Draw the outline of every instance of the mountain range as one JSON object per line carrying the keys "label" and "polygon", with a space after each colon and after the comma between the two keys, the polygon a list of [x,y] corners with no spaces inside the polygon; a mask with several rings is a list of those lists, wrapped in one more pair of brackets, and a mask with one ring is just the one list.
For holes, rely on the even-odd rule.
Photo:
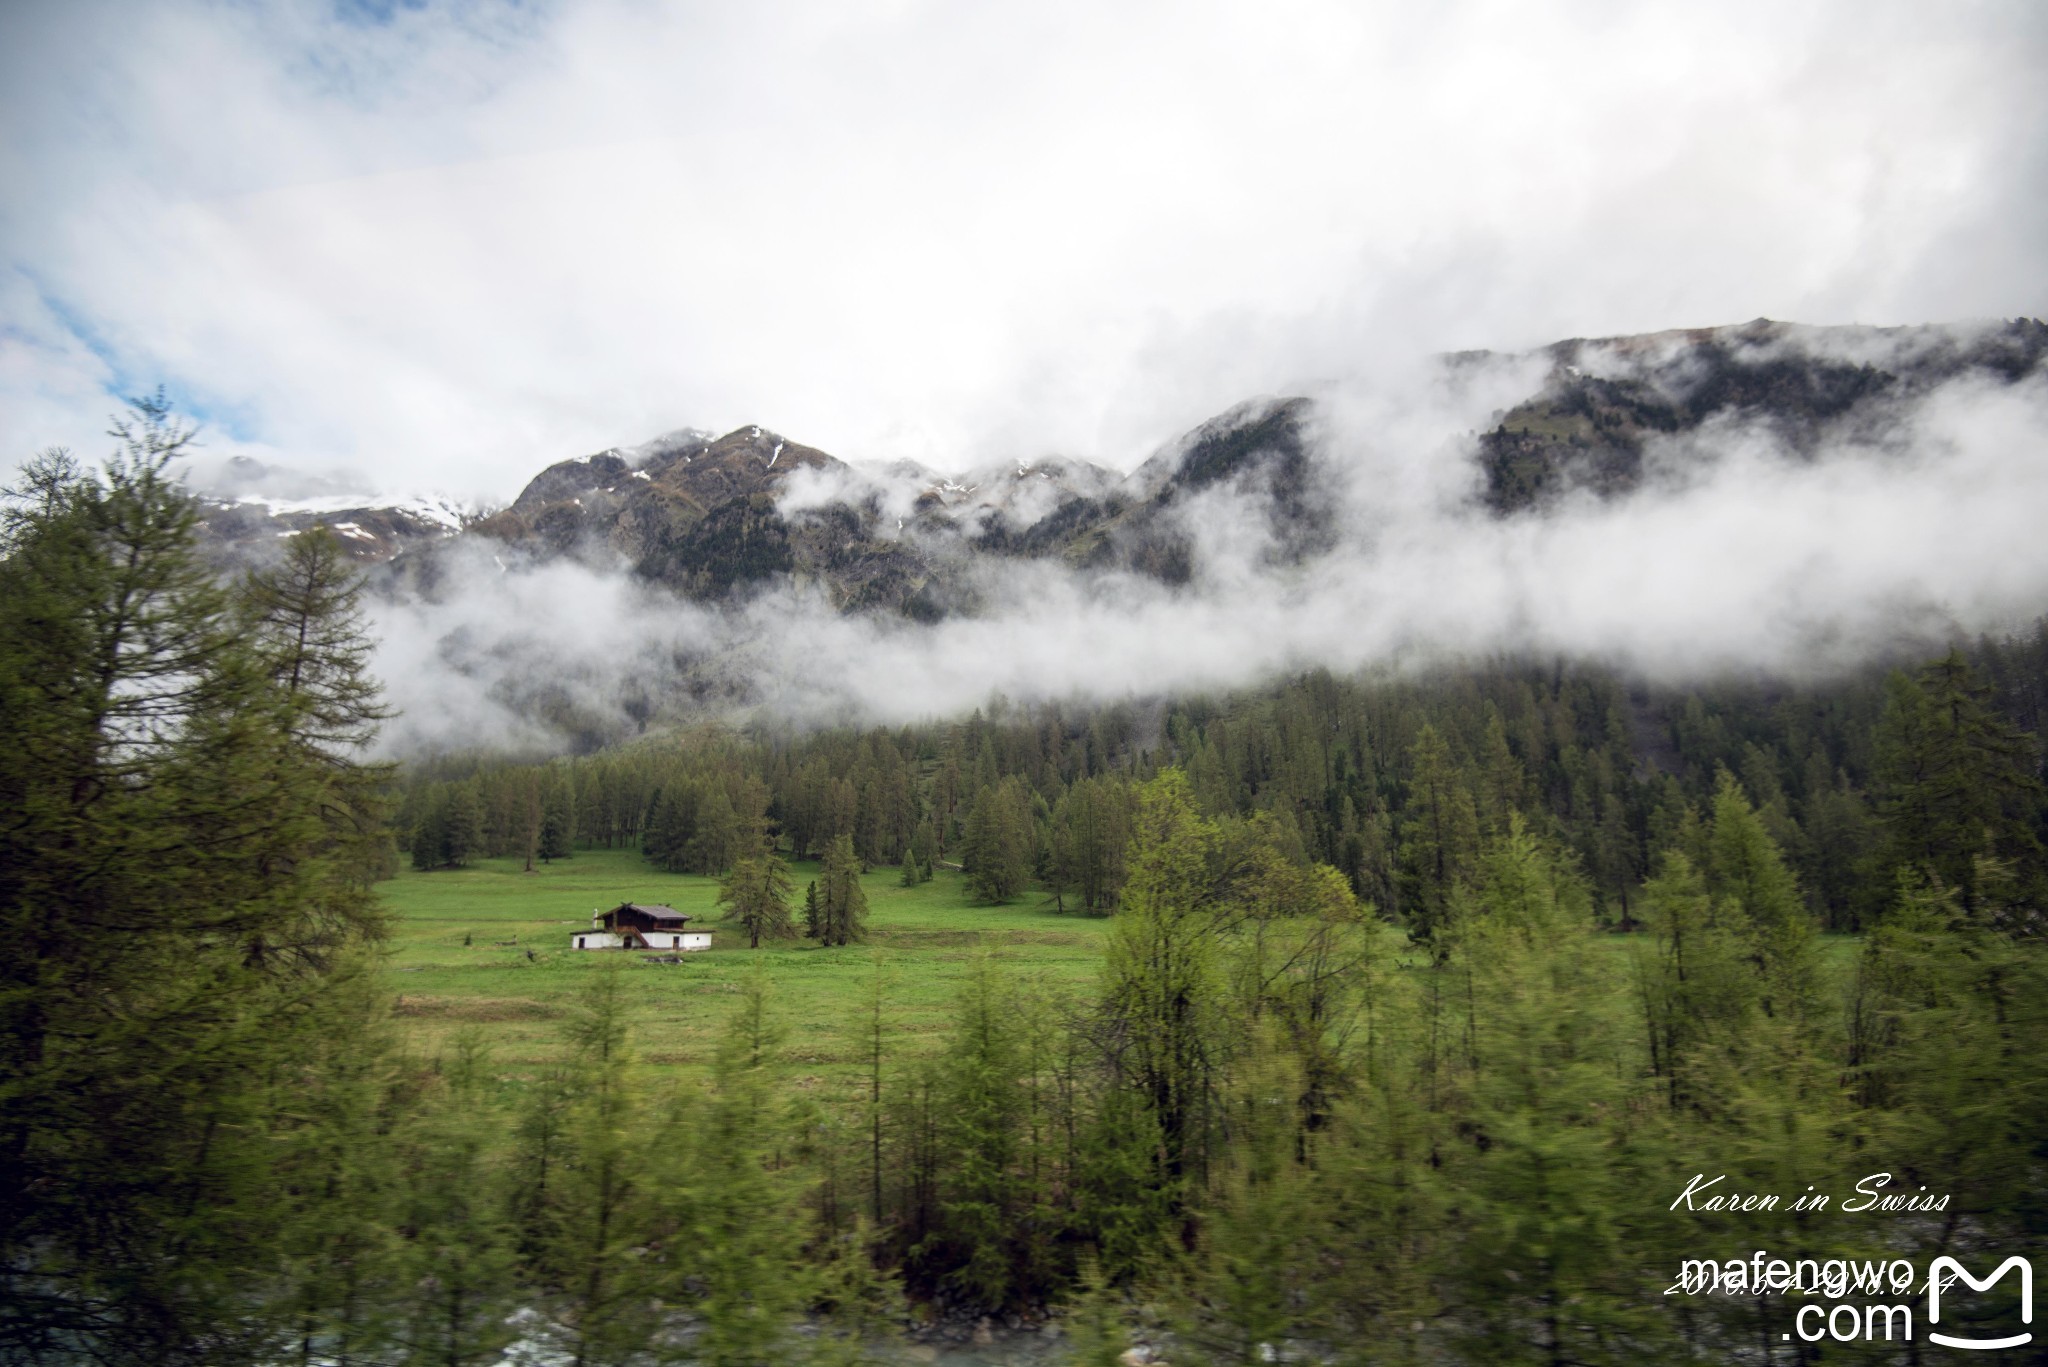
{"label": "mountain range", "polygon": [[[333,528],[385,592],[433,595],[450,546],[484,542],[495,556],[612,565],[699,602],[733,601],[770,582],[817,590],[840,612],[881,612],[923,621],[976,611],[975,569],[1005,558],[1054,559],[1080,570],[1122,570],[1174,585],[1188,580],[1196,552],[1184,510],[1207,489],[1226,488],[1267,520],[1267,560],[1302,561],[1334,542],[1330,459],[1319,440],[1326,404],[1306,395],[1244,401],[1168,444],[1128,475],[1067,457],[942,473],[909,462],[857,466],[757,425],[720,435],[680,430],[640,445],[561,461],[537,473],[508,507],[475,513],[436,500],[367,501],[332,495],[297,503],[247,494],[204,498],[205,534],[224,559],[256,558],[280,537],[316,524]],[[1474,512],[1500,519],[1535,516],[1564,500],[1621,498],[1652,477],[1651,453],[1731,422],[1761,425],[1785,459],[1803,459],[1833,437],[1879,446],[1901,407],[1958,378],[2008,386],[2038,372],[2048,351],[2048,324],[2021,319],[1969,327],[1810,327],[1771,321],[1616,338],[1567,340],[1524,356],[1468,351],[1439,359],[1446,384],[1484,372],[1516,375],[1526,388],[1465,443]]]}

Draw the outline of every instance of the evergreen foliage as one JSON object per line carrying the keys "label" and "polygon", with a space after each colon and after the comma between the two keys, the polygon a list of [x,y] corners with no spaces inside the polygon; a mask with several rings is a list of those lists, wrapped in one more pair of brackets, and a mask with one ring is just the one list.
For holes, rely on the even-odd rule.
{"label": "evergreen foliage", "polygon": [[1012,776],[984,788],[974,800],[962,828],[961,861],[971,889],[978,900],[993,904],[1005,903],[1024,889],[1031,871],[1035,832],[1027,792],[1020,780]]}
{"label": "evergreen foliage", "polygon": [[794,884],[786,864],[769,849],[736,862],[722,886],[717,902],[726,908],[725,918],[736,922],[749,939],[750,948],[758,948],[763,938],[776,941],[793,938],[796,932],[789,905]]}
{"label": "evergreen foliage", "polygon": [[814,902],[807,900],[808,933],[825,946],[841,946],[864,939],[867,913],[866,897],[859,880],[862,870],[850,837],[843,835],[835,839],[827,852],[821,878],[812,886],[816,894]]}
{"label": "evergreen foliage", "polygon": [[[0,550],[0,1079],[0,1361],[494,1364],[515,1338],[574,1363],[856,1361],[907,1314],[1066,1314],[1078,1361],[1120,1361],[1135,1327],[1186,1361],[1723,1362],[1784,1356],[1776,1297],[1658,1297],[1654,1279],[1725,1240],[1792,1258],[2027,1251],[2041,1229],[2048,1100],[2040,723],[2048,713],[2048,632],[1813,689],[1648,689],[1595,669],[1506,661],[1418,682],[1305,676],[1252,694],[1078,713],[996,707],[949,726],[785,734],[704,730],[547,765],[455,755],[394,775],[360,760],[381,709],[366,673],[353,580],[327,537],[296,538],[274,570],[225,585],[193,555],[191,509],[166,472],[190,436],[152,399],[119,428],[123,451],[97,476],[55,456],[28,466]],[[706,1076],[663,1081],[637,1063],[627,956],[592,957],[558,1066],[495,1065],[469,1034],[424,1059],[396,1048],[374,959],[384,927],[370,895],[387,822],[418,868],[637,845],[657,867],[726,874],[721,900],[753,944],[791,930],[788,855],[823,857],[805,896],[805,930],[825,946],[863,937],[863,866],[897,864],[907,882],[956,857],[983,902],[1043,889],[1053,907],[1111,916],[1100,983],[1069,1000],[986,954],[967,964],[937,1050],[898,1050],[881,965],[857,1018],[833,1022],[862,1070],[857,1095],[823,1096],[787,1057],[765,974],[748,974]],[[1737,1191],[1836,1191],[1876,1168],[1955,1197],[1941,1217],[1845,1229],[1788,1211],[1682,1221],[1664,1205],[1690,1172],[1722,1172]]]}
{"label": "evergreen foliage", "polygon": [[757,972],[745,979],[745,998],[718,1049],[713,1088],[701,1107],[694,1141],[699,1168],[690,1190],[682,1249],[698,1262],[688,1270],[699,1286],[694,1305],[704,1327],[692,1351],[708,1367],[741,1367],[776,1360],[795,1313],[807,1303],[812,1281],[804,1272],[798,1201],[801,1177],[776,1159],[776,1150],[789,1129],[771,1084],[782,1033],[771,1012],[766,981]]}
{"label": "evergreen foliage", "polygon": [[536,855],[544,862],[573,856],[576,832],[575,790],[573,782],[560,771],[551,771],[543,780],[544,787],[541,802],[541,819],[536,842]]}
{"label": "evergreen foliage", "polygon": [[[1887,679],[1885,705],[1874,739],[1879,816],[1884,830],[1883,863],[1889,868],[1909,867],[1958,890],[1967,906],[1975,906],[1982,899],[1975,872],[1980,855],[2040,867],[2041,755],[2035,743],[1995,709],[1990,688],[1980,683],[1959,651],[1952,651],[1910,679],[1898,672]],[[2045,890],[2037,876],[2029,891],[2037,896]]]}
{"label": "evergreen foliage", "polygon": [[[137,401],[114,429],[120,450],[95,476],[57,452],[30,463],[0,522],[0,881],[0,1237],[0,1358],[164,1364],[277,1354],[310,1323],[324,1333],[371,1335],[390,1285],[383,1277],[385,1175],[345,1139],[371,1129],[382,1064],[365,972],[382,926],[366,894],[380,774],[360,766],[354,749],[379,715],[351,615],[353,596],[315,542],[274,579],[223,587],[195,554],[195,515],[171,468],[192,438],[159,397]],[[308,1292],[306,1222],[325,1228],[339,1257],[319,1297]]]}
{"label": "evergreen foliage", "polygon": [[[1646,1297],[1641,1278],[1725,1233],[1801,1256],[1868,1255],[1791,1216],[1693,1227],[1643,1198],[1704,1167],[1749,1190],[1849,1189],[1881,1142],[1898,1189],[1948,1184],[1985,1249],[2023,1243],[2043,1180],[2031,1143],[2042,1128],[2039,911],[2040,752],[2016,719],[2047,707],[2048,654],[2031,642],[1981,642],[1955,667],[1806,688],[1653,690],[1590,668],[1501,662],[1416,683],[1305,676],[1260,692],[1082,715],[997,708],[945,726],[862,732],[699,734],[572,762],[581,812],[605,810],[614,842],[642,839],[671,793],[689,794],[677,847],[687,849],[714,784],[739,814],[752,791],[772,848],[825,859],[806,896],[806,930],[824,940],[862,863],[893,863],[909,881],[944,860],[967,865],[978,900],[1042,889],[1049,908],[1113,915],[1100,989],[1088,1001],[1051,1001],[995,959],[974,963],[935,1056],[894,1052],[879,991],[856,1025],[862,1096],[836,1109],[762,1082],[760,1106],[810,1187],[795,1205],[818,1277],[791,1274],[819,1316],[895,1297],[963,1313],[1025,1312],[1066,1298],[1084,1352],[1112,1361],[1140,1319],[1190,1360],[1333,1359],[1360,1343],[1395,1361],[1729,1361],[1782,1328],[1757,1301]],[[435,793],[515,791],[514,765],[451,759],[413,774],[400,830],[430,834]],[[844,1328],[819,1333],[833,1355],[860,1354]],[[1854,953],[1823,944],[1822,931],[1863,930]],[[1891,1248],[1926,1250],[1901,1223]]]}

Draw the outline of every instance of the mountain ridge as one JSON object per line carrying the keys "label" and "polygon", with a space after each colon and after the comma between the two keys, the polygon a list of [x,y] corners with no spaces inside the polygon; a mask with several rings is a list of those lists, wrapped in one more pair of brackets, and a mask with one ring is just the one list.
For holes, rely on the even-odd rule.
{"label": "mountain ridge", "polygon": [[[535,475],[508,506],[475,516],[441,505],[274,508],[252,500],[204,502],[206,532],[223,558],[254,558],[282,537],[316,524],[333,527],[386,593],[434,592],[438,558],[455,542],[489,542],[495,555],[616,567],[700,602],[728,601],[780,580],[820,592],[840,612],[883,612],[923,621],[974,610],[976,569],[1005,560],[1054,560],[1076,569],[1137,574],[1174,586],[1196,572],[1189,510],[1224,490],[1263,517],[1267,560],[1299,564],[1337,538],[1332,462],[1318,444],[1319,402],[1301,394],[1242,401],[1172,441],[1126,475],[1068,456],[942,473],[908,461],[859,466],[755,424],[720,435],[682,428],[638,445],[555,462]],[[1970,327],[1817,327],[1760,320],[1738,325],[1558,342],[1521,356],[1472,351],[1441,358],[1448,372],[1533,361],[1544,368],[1536,387],[1471,436],[1475,510],[1500,518],[1536,515],[1565,497],[1621,498],[1643,485],[1650,446],[1729,418],[1764,424],[1797,459],[1832,434],[1881,429],[1901,404],[1968,373],[2005,385],[2038,373],[2048,352],[2048,325],[2024,318]]]}

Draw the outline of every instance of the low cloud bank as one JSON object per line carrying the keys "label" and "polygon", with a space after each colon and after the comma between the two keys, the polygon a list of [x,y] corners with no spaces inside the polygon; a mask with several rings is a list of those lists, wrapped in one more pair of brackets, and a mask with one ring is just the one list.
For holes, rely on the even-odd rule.
{"label": "low cloud bank", "polygon": [[[1174,516],[1193,549],[1191,579],[1178,587],[1124,571],[1081,571],[1053,561],[980,557],[970,571],[981,611],[932,623],[835,613],[819,594],[778,583],[734,608],[688,603],[619,571],[566,562],[519,564],[474,543],[450,558],[440,599],[379,605],[380,672],[402,713],[385,741],[396,752],[469,745],[562,746],[695,716],[765,715],[806,724],[904,721],[962,713],[992,698],[1102,700],[1247,686],[1299,668],[1415,668],[1506,651],[1598,658],[1656,681],[1675,681],[1733,672],[1810,679],[1946,633],[2016,627],[2048,609],[2048,380],[1955,379],[1870,425],[1795,450],[1772,423],[1717,420],[1647,447],[1643,486],[1618,499],[1571,495],[1541,512],[1498,518],[1477,505],[1476,435],[1532,388],[1529,364],[1501,363],[1460,372],[1433,370],[1321,393],[1314,469],[1336,531],[1334,546],[1303,559],[1277,555],[1264,490],[1248,484],[1214,486],[1178,503]],[[886,520],[893,521],[902,475],[874,472]],[[790,510],[845,492],[806,485],[792,492]]]}

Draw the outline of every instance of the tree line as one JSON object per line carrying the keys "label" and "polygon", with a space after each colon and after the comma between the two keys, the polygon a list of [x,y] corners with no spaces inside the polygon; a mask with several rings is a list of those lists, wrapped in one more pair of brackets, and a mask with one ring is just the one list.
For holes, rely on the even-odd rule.
{"label": "tree line", "polygon": [[[1773,1297],[1669,1298],[1658,1295],[1683,1257],[2004,1257],[2038,1230],[2044,1098],[2043,949],[2011,868],[1982,856],[1975,909],[1929,868],[1906,868],[1880,921],[1848,955],[1826,955],[1792,870],[1739,782],[1723,780],[1688,851],[1669,848],[1639,894],[1637,934],[1604,932],[1575,856],[1516,817],[1486,839],[1426,944],[1374,914],[1333,866],[1296,861],[1272,819],[1206,816],[1184,771],[1169,768],[1139,786],[1124,894],[1093,989],[1062,996],[989,956],[971,964],[936,1055],[902,1053],[888,1030],[889,961],[872,958],[866,1000],[835,1025],[864,1076],[856,1098],[825,1105],[783,1080],[780,1022],[805,1004],[777,1001],[765,974],[749,975],[703,1082],[640,1068],[620,978],[639,970],[619,957],[592,966],[557,1066],[507,1075],[474,1035],[410,1060],[378,1029],[323,1063],[311,1127],[320,1157],[295,1189],[290,1257],[244,1284],[233,1323],[304,1361],[490,1363],[516,1337],[584,1363],[862,1361],[921,1316],[1062,1315],[1070,1362],[1111,1363],[1140,1335],[1187,1363],[1450,1361],[1615,1363],[1810,1360],[1777,1342],[1790,1306]],[[1932,1218],[1822,1221],[1787,1211],[1675,1219],[1666,1207],[1692,1173],[1721,1174],[1739,1191],[1844,1193],[1872,1171],[1952,1199]]]}
{"label": "tree line", "polygon": [[586,757],[532,763],[482,756],[451,756],[410,770],[396,821],[397,841],[423,869],[489,856],[568,857],[577,846],[640,848],[661,869],[720,876],[765,843],[790,860],[817,858],[844,836],[865,866],[901,866],[913,881],[941,863],[963,868],[977,901],[1000,904],[1035,888],[1061,908],[1106,915],[1118,906],[1137,787],[1168,766],[1185,770],[1200,809],[1217,816],[1266,816],[1292,857],[1331,865],[1385,917],[1425,938],[1511,814],[1576,856],[1602,924],[1634,926],[1642,887],[1663,850],[1688,840],[1728,774],[1741,784],[1796,875],[1805,909],[1827,931],[1863,930],[1890,901],[1901,864],[1930,861],[1948,883],[1975,899],[1974,858],[1988,850],[2042,892],[2039,728],[2048,684],[2048,618],[2027,636],[1959,647],[1920,668],[1869,669],[1825,684],[1649,688],[1594,665],[1505,660],[1422,679],[1343,679],[1317,672],[1242,695],[1082,713],[999,706],[960,722],[858,732],[692,731]]}
{"label": "tree line", "polygon": [[[501,1203],[495,1305],[527,1305],[578,1361],[633,1362],[687,1317],[690,1361],[856,1360],[920,1313],[1038,1316],[1060,1307],[1074,1363],[1113,1363],[1136,1335],[1167,1345],[1169,1361],[1801,1362],[1818,1350],[1782,1341],[1792,1306],[1774,1297],[1664,1298],[1682,1258],[1988,1257],[2025,1250],[2039,1229],[2048,1026],[2039,914],[2014,863],[1980,851],[1968,893],[1925,860],[1894,870],[1894,894],[1862,939],[1831,955],[1766,815],[1728,771],[1634,896],[1635,934],[1604,929],[1578,855],[1513,812],[1478,844],[1424,940],[1379,916],[1335,866],[1302,860],[1272,815],[1208,815],[1186,770],[1171,767],[1138,784],[1121,899],[1094,988],[1062,996],[989,956],[971,965],[935,1055],[898,1052],[885,1020],[889,963],[875,958],[867,1000],[836,1027],[864,1076],[857,1098],[829,1106],[774,1081],[780,1007],[755,975],[706,1085],[661,1081],[633,1069],[613,969],[594,975],[566,1063],[537,1085],[470,1088],[460,1110],[501,1142],[483,1148]],[[1788,1199],[1816,1189],[1839,1201],[1878,1171],[1894,1193],[1943,1192],[1942,1210],[1925,1218],[1816,1219]],[[1668,1207],[1693,1173],[1788,1201],[1754,1214],[1674,1217]],[[667,1161],[678,1182],[606,1183],[612,1154],[621,1173]],[[1966,1312],[1990,1322],[2013,1311],[2009,1296]],[[1903,1343],[1867,1349],[1872,1360],[1908,1360]],[[524,1224],[559,1198],[558,1223]]]}

